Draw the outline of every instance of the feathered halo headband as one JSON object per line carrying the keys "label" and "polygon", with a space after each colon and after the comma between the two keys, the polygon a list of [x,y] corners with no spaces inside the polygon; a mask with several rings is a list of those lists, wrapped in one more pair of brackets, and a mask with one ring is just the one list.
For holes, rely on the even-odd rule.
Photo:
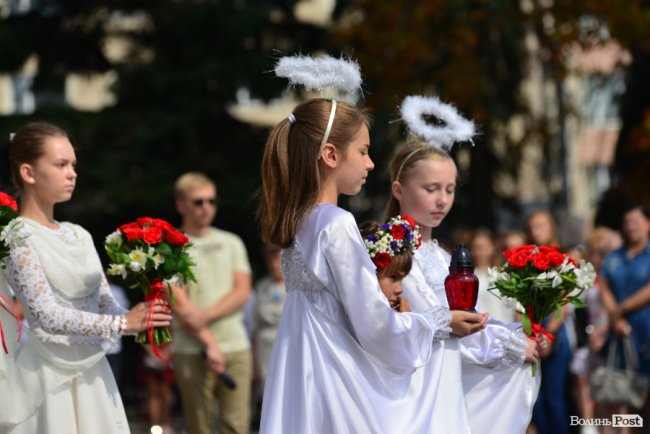
{"label": "feathered halo headband", "polygon": [[[401,117],[410,133],[418,136],[425,140],[430,146],[440,149],[446,152],[450,150],[456,142],[470,141],[473,145],[472,139],[476,133],[476,128],[473,122],[463,117],[452,105],[444,103],[437,97],[407,96],[402,103],[400,109]],[[405,164],[420,149],[415,149],[403,161],[396,175],[397,180]],[[428,115],[436,118],[442,123],[439,125],[428,123],[424,117]]]}
{"label": "feathered halo headband", "polygon": [[[276,64],[274,71],[277,77],[288,78],[290,86],[303,86],[308,90],[320,91],[322,93],[335,89],[340,94],[339,98],[354,100],[360,92],[362,82],[359,65],[351,59],[337,59],[330,56],[315,57],[299,55],[282,57]],[[321,149],[327,143],[335,117],[337,101],[333,96],[331,100],[332,105],[328,121],[321,143]],[[295,116],[291,112],[287,117],[292,124],[296,122]]]}

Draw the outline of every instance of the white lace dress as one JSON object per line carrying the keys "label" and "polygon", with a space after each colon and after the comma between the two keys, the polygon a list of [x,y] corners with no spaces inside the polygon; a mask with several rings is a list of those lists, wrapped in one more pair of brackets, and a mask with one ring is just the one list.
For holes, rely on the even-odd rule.
{"label": "white lace dress", "polygon": [[24,218],[26,239],[24,245],[12,249],[5,272],[8,281],[24,307],[25,316],[29,324],[29,339],[4,358],[4,379],[0,380],[0,393],[10,393],[14,395],[0,405],[0,432],[13,434],[24,433],[60,434],[65,433],[129,433],[129,428],[112,372],[101,348],[101,342],[117,340],[120,336],[120,318],[126,311],[115,302],[103,273],[99,259],[89,234],[79,226],[62,222],[57,230],[49,229]]}
{"label": "white lace dress", "polygon": [[272,353],[265,387],[260,434],[267,434],[359,434],[430,433],[428,427],[411,420],[414,398],[421,391],[422,383],[416,382],[417,390],[412,387],[413,371],[427,364],[432,351],[432,341],[449,336],[450,312],[442,306],[433,307],[420,314],[398,314],[391,309],[378,284],[375,267],[370,260],[352,215],[334,205],[317,205],[305,219],[292,247],[282,252],[282,268],[288,292]]}
{"label": "white lace dress", "polygon": [[[485,330],[461,339],[453,337],[446,340],[443,350],[434,354],[426,368],[430,383],[436,390],[429,390],[427,395],[420,398],[421,407],[436,414],[437,423],[430,432],[483,434],[502,433],[515,434],[524,433],[530,419],[539,387],[539,375],[531,378],[530,366],[524,362],[527,343],[525,335],[520,331],[518,323],[505,324],[490,320]],[[414,263],[410,273],[402,282],[404,293],[413,311],[417,312],[429,309],[434,306],[448,306],[444,286],[444,281],[449,272],[450,256],[434,240],[423,244],[414,256]]]}

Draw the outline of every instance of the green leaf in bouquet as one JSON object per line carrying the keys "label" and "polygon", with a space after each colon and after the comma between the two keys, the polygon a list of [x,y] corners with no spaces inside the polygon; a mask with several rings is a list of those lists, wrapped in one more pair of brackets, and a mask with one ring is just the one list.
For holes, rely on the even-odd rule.
{"label": "green leaf in bouquet", "polygon": [[532,336],[532,327],[528,315],[524,313],[520,316],[520,320],[522,324],[522,327],[525,332],[528,336]]}
{"label": "green leaf in bouquet", "polygon": [[163,266],[164,271],[170,274],[174,274],[177,270],[177,266],[178,266],[177,262],[174,258],[170,257],[166,259],[166,261]]}
{"label": "green leaf in bouquet", "polygon": [[161,242],[156,248],[156,252],[165,257],[168,257],[172,255],[172,249],[169,244],[165,243],[166,242]]}

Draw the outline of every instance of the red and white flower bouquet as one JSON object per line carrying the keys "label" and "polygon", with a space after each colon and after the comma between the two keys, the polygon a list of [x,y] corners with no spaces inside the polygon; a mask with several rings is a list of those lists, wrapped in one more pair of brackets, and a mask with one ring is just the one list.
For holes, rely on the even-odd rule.
{"label": "red and white flower bouquet", "polygon": [[[14,308],[9,292],[3,293],[5,288],[4,278],[1,268],[5,268],[4,260],[10,253],[10,249],[24,240],[25,236],[20,230],[23,224],[22,220],[18,218],[18,206],[13,197],[3,192],[0,192],[0,308],[8,313],[10,317],[16,320],[18,325],[17,334],[17,339],[20,339],[22,328],[22,322]],[[5,333],[1,320],[0,323],[0,337],[5,354],[9,352],[5,338]]]}
{"label": "red and white flower bouquet", "polygon": [[4,260],[9,254],[10,248],[17,241],[20,236],[18,230],[22,223],[17,219],[18,215],[18,206],[13,197],[3,192],[0,192],[0,266],[4,266]]}
{"label": "red and white flower bouquet", "polygon": [[[107,275],[118,276],[131,282],[130,288],[139,288],[144,292],[145,300],[152,301],[149,317],[151,317],[155,300],[164,300],[173,302],[172,285],[182,285],[195,280],[192,268],[194,264],[188,253],[188,249],[191,245],[186,235],[164,220],[150,217],[144,217],[121,226],[114,232],[108,235],[105,240],[105,248],[111,261],[107,270]],[[158,346],[173,341],[168,327],[149,327],[147,331],[140,333],[135,340],[140,343],[151,343],[155,354]]]}
{"label": "red and white flower bouquet", "polygon": [[533,337],[540,333],[544,334],[551,341],[555,337],[541,326],[542,320],[555,311],[559,317],[563,306],[570,303],[579,308],[586,306],[580,295],[594,283],[596,274],[592,264],[582,260],[578,263],[568,255],[559,251],[559,246],[524,245],[503,251],[506,261],[503,265],[489,269],[491,287],[487,289],[496,294],[519,311],[523,329],[527,335]]}

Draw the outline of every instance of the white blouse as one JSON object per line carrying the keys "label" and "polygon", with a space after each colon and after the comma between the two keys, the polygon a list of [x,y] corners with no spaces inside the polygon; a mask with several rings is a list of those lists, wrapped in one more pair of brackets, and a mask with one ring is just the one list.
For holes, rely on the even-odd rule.
{"label": "white blouse", "polygon": [[[94,273],[101,273],[101,276],[94,276],[100,283],[97,289],[82,297],[71,297],[56,289],[51,285],[45,272],[33,241],[28,236],[22,245],[12,249],[10,255],[6,260],[7,267],[5,271],[10,285],[20,300],[25,309],[25,316],[28,321],[31,333],[43,342],[96,345],[104,340],[115,341],[120,337],[120,327],[119,316],[129,312],[117,304],[111,293],[108,283],[100,268],[96,270],[85,270]],[[61,240],[62,248],[79,241],[79,226],[74,227],[68,223],[61,223],[58,229],[48,229]]]}

